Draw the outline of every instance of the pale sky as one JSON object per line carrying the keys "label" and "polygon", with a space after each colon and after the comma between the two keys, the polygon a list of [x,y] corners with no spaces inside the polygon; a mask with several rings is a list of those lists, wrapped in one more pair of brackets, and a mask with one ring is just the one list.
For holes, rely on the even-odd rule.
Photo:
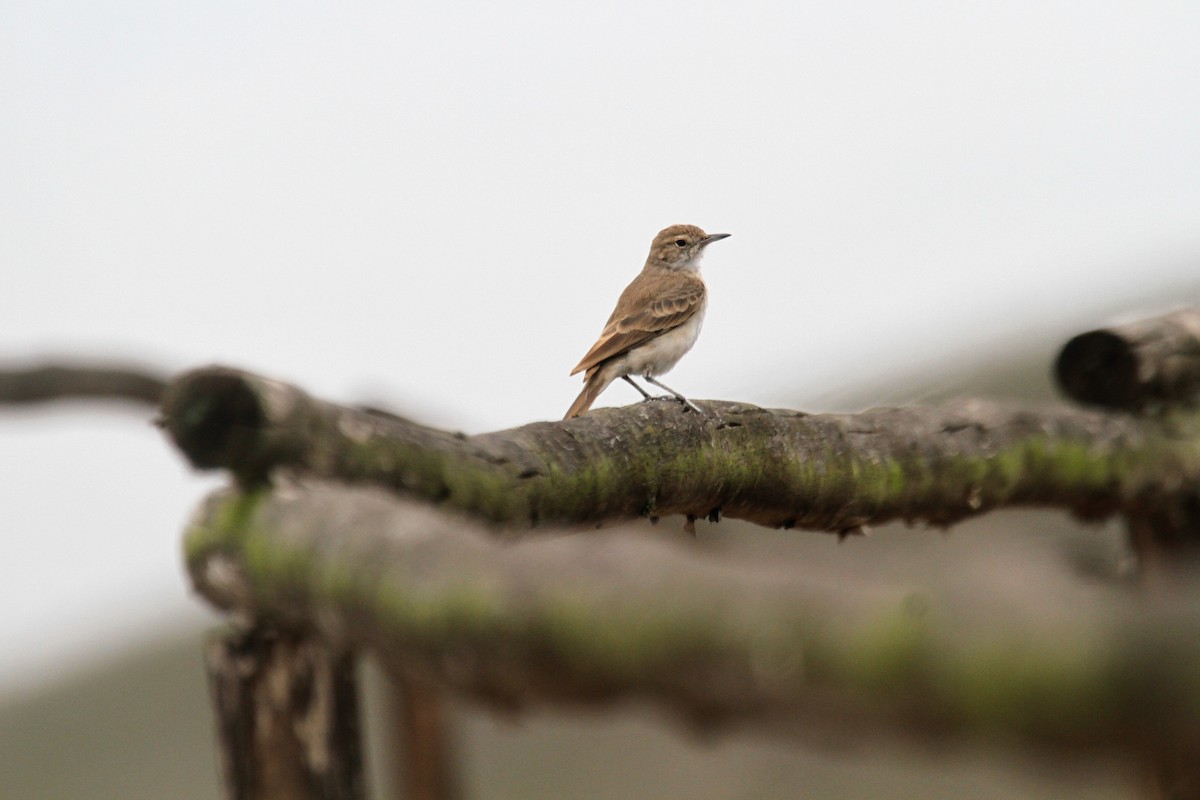
{"label": "pale sky", "polygon": [[[1095,312],[1162,287],[1200,288],[1200,6],[1193,3],[445,3],[119,3],[0,3],[0,321],[0,359],[24,362],[49,354],[131,357],[172,370],[217,361],[282,377],[330,399],[387,404],[431,422],[476,432],[560,417],[580,386],[566,374],[589,347],[659,228],[682,221],[734,236],[713,246],[703,263],[711,298],[703,335],[665,382],[691,396],[801,406],[878,368],[999,343],[1037,329],[1066,335],[1102,321]],[[0,484],[8,488],[0,547],[0,695],[193,606],[179,563],[180,527],[212,479],[199,480],[136,414],[57,408],[0,413]],[[600,404],[633,402],[632,388],[612,386]]]}

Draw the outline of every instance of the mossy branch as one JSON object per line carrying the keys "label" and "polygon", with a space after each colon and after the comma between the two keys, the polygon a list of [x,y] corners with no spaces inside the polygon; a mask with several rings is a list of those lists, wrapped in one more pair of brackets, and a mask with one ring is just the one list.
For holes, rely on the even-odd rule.
{"label": "mossy branch", "polygon": [[222,490],[208,499],[186,533],[187,563],[197,591],[219,606],[246,612],[266,624],[312,629],[335,646],[372,649],[392,671],[508,708],[534,703],[608,704],[635,698],[649,699],[704,729],[732,722],[819,735],[864,735],[899,730],[925,739],[968,734],[1070,749],[1101,746],[1195,748],[1200,732],[1200,610],[1193,602],[1162,615],[1130,601],[1087,611],[1058,608],[1052,616],[1026,605],[999,620],[976,599],[938,588],[915,597],[904,589],[853,586],[798,571],[795,565],[715,558],[703,549],[628,535],[550,537],[505,543],[485,535],[481,525],[383,491],[307,480],[271,491]]}
{"label": "mossy branch", "polygon": [[[459,691],[508,708],[538,701],[595,704],[638,698],[649,699],[704,729],[734,723],[856,737],[892,729],[927,738],[972,734],[1064,749],[1107,747],[1140,753],[1173,781],[1192,780],[1200,735],[1200,608],[1158,581],[1171,608],[1120,602],[1097,609],[1005,616],[973,612],[970,598],[939,590],[916,598],[874,586],[869,592],[801,573],[795,565],[721,561],[698,549],[630,537],[553,537],[503,543],[490,533],[550,532],[642,515],[733,516],[768,525],[844,532],[898,518],[941,525],[1004,506],[1056,506],[1086,517],[1125,515],[1142,563],[1174,564],[1200,540],[1200,414],[1193,405],[1189,325],[1168,321],[1174,345],[1158,346],[1153,335],[1134,335],[1138,381],[1113,405],[1154,415],[1062,408],[1018,409],[980,401],[956,401],[935,408],[878,409],[851,415],[810,415],[725,402],[701,402],[704,414],[686,413],[674,402],[654,402],[472,437],[434,429],[382,412],[342,407],[312,398],[296,387],[227,368],[198,369],[174,381],[163,398],[161,422],[195,466],[232,470],[239,487],[215,494],[202,507],[187,535],[188,568],[199,593],[261,627],[311,635],[337,653],[369,647],[401,680]],[[1069,366],[1094,351],[1086,342],[1058,363],[1070,386],[1091,385]]]}
{"label": "mossy branch", "polygon": [[1023,410],[973,399],[930,408],[878,409],[849,415],[812,415],[727,402],[703,401],[704,415],[685,411],[674,401],[657,401],[593,412],[566,422],[540,422],[501,432],[469,436],[427,427],[391,415],[334,405],[311,397],[296,387],[232,369],[208,368],[185,374],[170,385],[163,404],[162,423],[196,467],[231,469],[247,487],[264,483],[275,469],[386,487],[516,529],[545,524],[596,523],[642,516],[735,517],[770,526],[843,532],[896,519],[946,525],[974,514],[1009,506],[1056,506],[1090,518],[1133,509],[1163,488],[1200,483],[1200,417],[1187,411],[1152,419],[1063,407]]}

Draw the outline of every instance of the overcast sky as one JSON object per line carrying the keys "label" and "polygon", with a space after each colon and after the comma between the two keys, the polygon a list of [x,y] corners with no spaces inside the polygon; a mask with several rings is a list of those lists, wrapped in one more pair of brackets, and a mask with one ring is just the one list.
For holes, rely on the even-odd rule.
{"label": "overcast sky", "polygon": [[[435,423],[477,431],[560,417],[580,386],[566,375],[590,345],[658,229],[679,221],[734,235],[710,249],[704,265],[711,298],[703,336],[665,382],[689,395],[801,406],[878,368],[1004,342],[1032,329],[1071,332],[1128,296],[1200,285],[1200,5],[1182,2],[825,3],[179,3],[0,3],[0,360],[25,362],[50,354],[132,357],[170,370],[217,361],[281,376],[331,399],[380,402]],[[0,486],[6,487],[0,546],[0,694],[193,607],[178,561],[180,527],[205,487],[136,413],[57,409],[0,413]],[[633,402],[633,389],[613,385],[600,404]]]}

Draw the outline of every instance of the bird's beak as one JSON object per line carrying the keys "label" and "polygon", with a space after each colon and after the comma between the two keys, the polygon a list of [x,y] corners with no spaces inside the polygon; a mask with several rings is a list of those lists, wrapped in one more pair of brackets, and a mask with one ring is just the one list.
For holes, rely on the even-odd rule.
{"label": "bird's beak", "polygon": [[728,238],[731,234],[723,233],[716,234],[708,234],[700,243],[702,247],[722,239]]}

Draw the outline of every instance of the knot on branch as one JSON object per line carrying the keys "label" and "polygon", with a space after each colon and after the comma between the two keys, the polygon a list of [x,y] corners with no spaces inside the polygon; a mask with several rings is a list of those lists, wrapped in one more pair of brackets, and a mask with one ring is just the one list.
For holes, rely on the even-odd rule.
{"label": "knot on branch", "polygon": [[[274,464],[266,463],[258,445],[268,413],[265,407],[267,392],[255,392],[238,371],[217,367],[189,371],[173,381],[164,394],[159,421],[196,468],[203,469],[229,467],[242,474],[261,472]],[[275,464],[283,460],[281,453],[271,459]]]}

